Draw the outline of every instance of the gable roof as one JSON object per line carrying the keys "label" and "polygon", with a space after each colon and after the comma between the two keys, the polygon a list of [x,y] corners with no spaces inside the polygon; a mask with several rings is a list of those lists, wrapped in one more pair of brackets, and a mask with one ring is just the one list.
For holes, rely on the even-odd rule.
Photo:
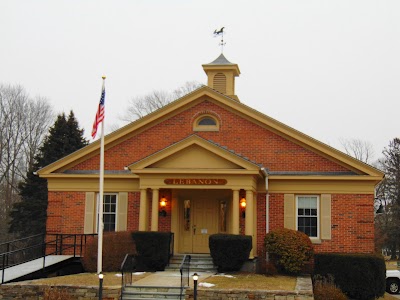
{"label": "gable roof", "polygon": [[161,171],[169,173],[170,172],[176,173],[183,172],[187,173],[189,170],[198,174],[213,171],[213,173],[218,173],[218,170],[224,173],[247,174],[259,174],[262,166],[244,157],[214,143],[196,135],[192,135],[155,153],[129,165],[127,168],[136,174]]}
{"label": "gable roof", "polygon": [[[196,90],[145,116],[105,136],[105,148],[107,149],[129,138],[137,132],[164,120],[184,110],[189,106],[193,106],[205,100],[205,99],[223,107],[234,113],[275,133],[293,142],[335,162],[346,167],[350,170],[360,175],[365,175],[372,176],[374,180],[380,181],[384,176],[383,172],[348,155],[321,142],[278,121],[242,103],[236,101],[206,86],[203,86]],[[59,170],[64,170],[77,164],[82,161],[99,153],[100,147],[100,139],[89,145],[45,167],[37,171],[38,175],[43,177]]]}

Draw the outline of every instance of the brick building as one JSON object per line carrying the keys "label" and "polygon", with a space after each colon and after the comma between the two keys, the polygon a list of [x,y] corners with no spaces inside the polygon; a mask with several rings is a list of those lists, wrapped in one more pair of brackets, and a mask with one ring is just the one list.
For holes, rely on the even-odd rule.
{"label": "brick building", "polygon": [[[208,236],[214,233],[248,234],[253,237],[253,256],[260,256],[264,235],[270,230],[283,227],[300,230],[309,234],[317,252],[374,252],[374,186],[384,177],[380,171],[277,121],[245,105],[235,94],[235,79],[240,73],[238,65],[231,63],[221,54],[216,60],[202,66],[208,78],[208,84],[148,115],[110,134],[105,137],[104,231],[145,230],[175,232],[175,253],[208,253]],[[48,233],[93,233],[97,231],[97,207],[99,184],[99,162],[100,142],[98,141],[40,170],[38,175],[47,179],[49,191],[47,229]]]}

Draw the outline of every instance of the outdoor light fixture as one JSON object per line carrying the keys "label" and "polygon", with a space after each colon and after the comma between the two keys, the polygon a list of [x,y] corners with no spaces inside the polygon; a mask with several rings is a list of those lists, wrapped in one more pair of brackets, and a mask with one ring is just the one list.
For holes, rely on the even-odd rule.
{"label": "outdoor light fixture", "polygon": [[240,206],[242,210],[241,214],[242,218],[245,218],[245,212],[246,204],[246,200],[243,196],[242,199],[240,201]]}
{"label": "outdoor light fixture", "polygon": [[101,273],[100,272],[98,276],[99,278],[99,292],[98,296],[99,295],[98,299],[101,300],[102,300],[102,295],[103,283],[103,279],[104,275]]}
{"label": "outdoor light fixture", "polygon": [[198,279],[199,277],[197,273],[195,273],[193,274],[194,288],[194,300],[197,300],[197,285]]}
{"label": "outdoor light fixture", "polygon": [[159,212],[159,216],[166,217],[167,215],[167,213],[165,209],[167,201],[167,200],[163,195],[162,198],[160,200],[160,206],[161,208]]}

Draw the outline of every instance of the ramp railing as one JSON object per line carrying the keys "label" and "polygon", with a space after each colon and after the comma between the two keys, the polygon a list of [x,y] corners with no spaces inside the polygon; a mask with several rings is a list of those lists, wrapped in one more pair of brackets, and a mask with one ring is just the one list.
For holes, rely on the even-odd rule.
{"label": "ramp railing", "polygon": [[43,258],[43,271],[45,267],[46,256],[51,255],[70,255],[74,257],[82,256],[87,241],[98,234],[39,234],[7,242],[0,244],[0,269],[2,273],[0,285],[4,283],[5,275],[7,269],[39,258]]}

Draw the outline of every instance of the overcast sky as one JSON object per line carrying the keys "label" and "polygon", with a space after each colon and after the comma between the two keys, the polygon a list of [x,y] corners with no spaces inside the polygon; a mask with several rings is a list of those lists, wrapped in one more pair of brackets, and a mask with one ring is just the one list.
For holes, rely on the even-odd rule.
{"label": "overcast sky", "polygon": [[201,65],[212,61],[220,55],[219,39],[213,37],[213,31],[223,26],[226,32],[224,54],[229,61],[239,64],[241,75],[236,81],[236,93],[242,102],[312,137],[337,148],[341,148],[339,140],[355,138],[371,142],[378,158],[391,139],[400,136],[400,1],[340,0],[291,1],[281,0],[239,1],[197,0],[165,1],[137,0],[0,0],[0,84],[21,84],[31,96],[40,95],[48,98],[56,112],[74,112],[89,138],[100,95],[102,74],[106,75],[106,126],[118,124],[130,98],[160,89],[171,91],[189,81],[207,82]]}

